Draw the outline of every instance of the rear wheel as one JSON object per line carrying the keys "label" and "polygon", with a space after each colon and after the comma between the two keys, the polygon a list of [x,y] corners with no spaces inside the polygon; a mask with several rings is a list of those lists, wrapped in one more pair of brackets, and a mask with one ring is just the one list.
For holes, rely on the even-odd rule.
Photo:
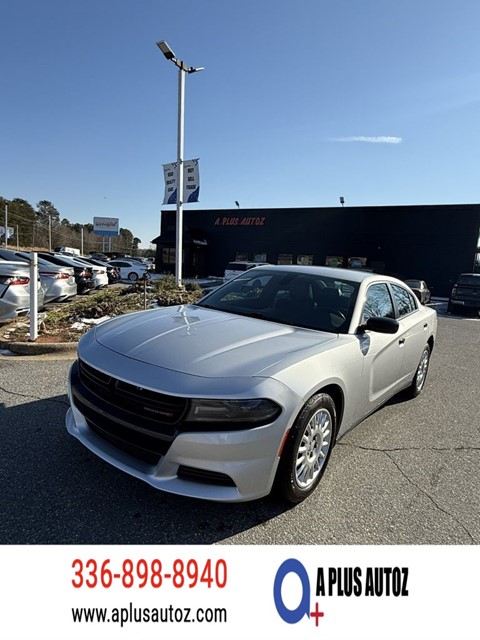
{"label": "rear wheel", "polygon": [[314,396],[306,403],[298,417],[294,426],[291,430],[280,461],[276,479],[276,488],[282,498],[291,503],[299,503],[311,494],[317,486],[326,468],[333,447],[336,430],[336,410],[334,402],[328,394],[320,393]]}
{"label": "rear wheel", "polygon": [[408,394],[413,398],[417,397],[422,391],[424,387],[426,380],[430,359],[430,355],[431,351],[428,343],[424,348],[414,378],[410,387],[408,390]]}

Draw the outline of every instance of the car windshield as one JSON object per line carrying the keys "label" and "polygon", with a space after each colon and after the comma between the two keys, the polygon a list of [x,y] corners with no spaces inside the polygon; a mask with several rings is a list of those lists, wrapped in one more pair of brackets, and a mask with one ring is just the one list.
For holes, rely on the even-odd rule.
{"label": "car windshield", "polygon": [[210,293],[199,302],[199,306],[304,328],[345,334],[348,330],[359,286],[357,282],[299,271],[290,271],[262,269],[257,268],[246,272],[223,286]]}

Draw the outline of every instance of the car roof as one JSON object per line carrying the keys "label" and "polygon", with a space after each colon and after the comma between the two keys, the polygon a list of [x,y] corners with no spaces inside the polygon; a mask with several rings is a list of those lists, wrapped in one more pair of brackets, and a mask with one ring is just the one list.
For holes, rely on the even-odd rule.
{"label": "car roof", "polygon": [[26,271],[29,272],[29,264],[23,262],[15,261],[0,260],[0,270],[10,271],[12,270],[16,270],[24,272]]}
{"label": "car roof", "polygon": [[231,261],[227,264],[232,265],[251,265],[249,264],[258,265],[267,265],[270,263],[255,261]]}
{"label": "car roof", "polygon": [[369,280],[374,281],[383,281],[397,283],[402,283],[399,279],[389,276],[360,270],[319,266],[287,265],[267,265],[258,267],[254,270],[260,269],[290,272],[297,272],[310,275],[317,275],[360,283]]}

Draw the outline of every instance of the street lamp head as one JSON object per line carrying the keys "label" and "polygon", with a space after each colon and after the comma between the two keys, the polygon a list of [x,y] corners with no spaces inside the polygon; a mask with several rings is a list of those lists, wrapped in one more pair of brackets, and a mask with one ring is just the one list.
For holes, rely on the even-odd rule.
{"label": "street lamp head", "polygon": [[188,74],[189,73],[192,73],[200,71],[205,69],[205,67],[191,67],[187,69]]}
{"label": "street lamp head", "polygon": [[341,196],[339,199],[342,206],[344,205],[345,201],[344,197]]}
{"label": "street lamp head", "polygon": [[164,55],[168,60],[175,59],[175,55],[172,49],[171,49],[166,41],[163,40],[156,43],[157,45]]}

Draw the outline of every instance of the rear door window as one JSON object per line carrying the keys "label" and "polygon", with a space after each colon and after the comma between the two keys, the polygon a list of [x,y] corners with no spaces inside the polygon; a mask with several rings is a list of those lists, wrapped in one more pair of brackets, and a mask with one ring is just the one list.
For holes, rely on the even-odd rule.
{"label": "rear door window", "polygon": [[416,300],[412,294],[404,288],[394,284],[392,285],[393,295],[396,303],[400,318],[404,317],[415,311],[417,308]]}

